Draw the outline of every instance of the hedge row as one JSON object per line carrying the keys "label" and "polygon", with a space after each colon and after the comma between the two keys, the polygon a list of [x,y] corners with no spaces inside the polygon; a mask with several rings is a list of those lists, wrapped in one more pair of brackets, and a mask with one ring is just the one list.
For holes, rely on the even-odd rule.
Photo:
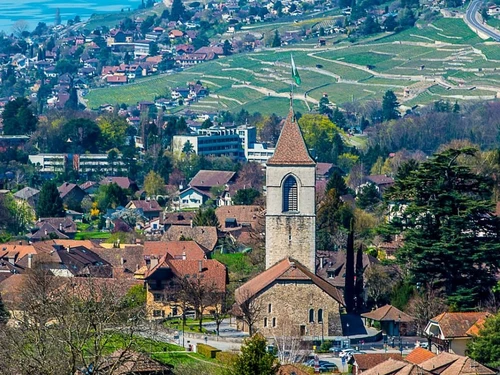
{"label": "hedge row", "polygon": [[216,358],[216,354],[222,350],[220,350],[218,349],[208,345],[202,344],[197,344],[197,352],[207,358],[212,358],[212,359]]}

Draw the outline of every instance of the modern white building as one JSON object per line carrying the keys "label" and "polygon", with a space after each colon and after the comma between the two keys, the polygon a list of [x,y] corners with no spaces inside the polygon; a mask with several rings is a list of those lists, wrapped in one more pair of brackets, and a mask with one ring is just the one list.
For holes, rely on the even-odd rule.
{"label": "modern white building", "polygon": [[257,143],[256,138],[257,132],[256,127],[245,124],[237,127],[227,127],[213,126],[208,129],[201,129],[195,130],[195,133],[190,135],[177,135],[173,137],[173,148],[174,152],[181,153],[185,148],[186,143],[189,142],[192,152],[201,155],[227,156],[238,159],[257,162],[263,164],[273,155],[275,149],[268,149],[265,144]]}
{"label": "modern white building", "polygon": [[41,173],[61,173],[68,169],[72,169],[83,174],[87,173],[112,174],[124,168],[124,164],[120,156],[114,161],[109,159],[108,154],[42,154],[29,155],[29,159],[32,164],[39,166]]}

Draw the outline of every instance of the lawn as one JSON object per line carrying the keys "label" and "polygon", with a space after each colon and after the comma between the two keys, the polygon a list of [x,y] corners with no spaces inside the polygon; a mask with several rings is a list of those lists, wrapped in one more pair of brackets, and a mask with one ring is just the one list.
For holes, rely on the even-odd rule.
{"label": "lawn", "polygon": [[111,233],[107,232],[93,231],[95,232],[77,232],[75,235],[75,240],[81,240],[100,239],[104,240],[111,237]]}
{"label": "lawn", "polygon": [[254,274],[259,270],[255,265],[253,265],[248,255],[241,253],[235,253],[227,254],[215,253],[212,257],[227,266],[230,276],[237,277],[238,281],[241,278]]}

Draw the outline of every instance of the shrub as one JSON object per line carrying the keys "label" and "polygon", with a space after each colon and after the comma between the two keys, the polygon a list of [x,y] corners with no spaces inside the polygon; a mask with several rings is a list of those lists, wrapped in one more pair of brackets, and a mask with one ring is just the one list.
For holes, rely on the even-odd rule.
{"label": "shrub", "polygon": [[212,358],[212,359],[216,358],[216,353],[222,351],[218,349],[208,345],[202,344],[198,344],[197,347],[197,352],[207,358]]}
{"label": "shrub", "polygon": [[225,352],[219,351],[215,353],[215,359],[223,364],[228,366],[232,366],[237,357],[237,354],[229,352]]}

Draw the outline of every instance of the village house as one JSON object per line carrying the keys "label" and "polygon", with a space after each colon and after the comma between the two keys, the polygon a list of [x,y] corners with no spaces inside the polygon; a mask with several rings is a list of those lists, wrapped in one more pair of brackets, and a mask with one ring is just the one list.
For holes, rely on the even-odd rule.
{"label": "village house", "polygon": [[440,352],[447,352],[459,355],[465,355],[467,349],[467,345],[472,339],[474,335],[477,335],[485,320],[490,314],[486,312],[445,312],[431,319],[424,330],[425,334],[429,336],[432,344],[432,348]]}
{"label": "village house", "polygon": [[[194,307],[185,304],[180,295],[180,290],[185,287],[183,283],[190,282],[221,293],[225,292],[227,281],[227,269],[223,264],[216,260],[204,260],[170,259],[165,255],[159,259],[157,258],[151,258],[151,262],[148,270],[145,276],[145,280],[147,291],[147,301],[146,303],[147,315],[149,319],[155,319],[181,315],[183,312],[183,308],[191,309]],[[209,313],[214,307],[208,306],[202,313]]]}

